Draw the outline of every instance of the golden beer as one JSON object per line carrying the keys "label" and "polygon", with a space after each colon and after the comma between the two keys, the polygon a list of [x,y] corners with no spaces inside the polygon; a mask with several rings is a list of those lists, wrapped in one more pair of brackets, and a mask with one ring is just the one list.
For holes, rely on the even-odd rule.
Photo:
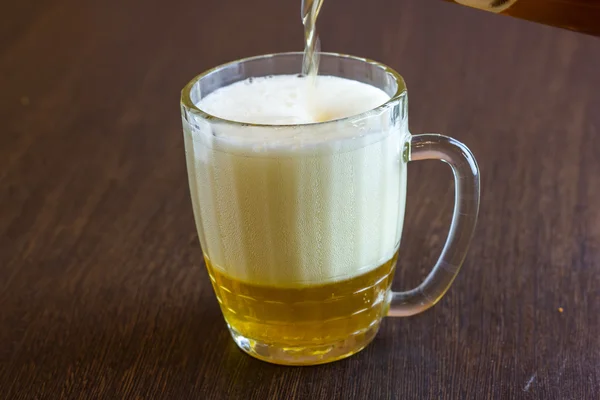
{"label": "golden beer", "polygon": [[301,356],[316,356],[319,352],[328,351],[338,343],[353,342],[361,345],[352,347],[349,354],[346,350],[340,354],[329,354],[326,361],[342,358],[362,349],[376,333],[387,304],[386,297],[392,281],[397,258],[397,252],[393,258],[375,269],[357,277],[342,281],[319,285],[289,287],[267,286],[246,283],[227,276],[222,269],[212,265],[209,259],[205,258],[212,283],[226,321],[233,333],[246,338],[251,338],[264,344],[277,348],[292,348]]}

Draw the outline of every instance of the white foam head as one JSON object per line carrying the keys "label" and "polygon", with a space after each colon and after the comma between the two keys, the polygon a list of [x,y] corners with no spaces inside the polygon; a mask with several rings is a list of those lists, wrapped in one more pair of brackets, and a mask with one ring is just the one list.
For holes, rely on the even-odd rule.
{"label": "white foam head", "polygon": [[391,97],[380,89],[357,81],[331,76],[317,76],[314,88],[312,80],[307,78],[293,75],[266,76],[237,82],[213,92],[199,102],[198,107],[208,113],[223,119],[247,123],[275,125],[307,124],[345,118],[356,115],[375,108],[386,102]]}
{"label": "white foam head", "polygon": [[[384,107],[379,107],[391,98],[385,92],[373,86],[356,81],[330,76],[317,76],[315,86],[311,85],[310,79],[293,75],[274,76],[249,79],[219,89],[202,99],[196,106],[208,113],[226,120],[269,126],[247,126],[242,129],[234,124],[211,124],[202,131],[211,133],[204,138],[208,147],[226,147],[226,151],[246,151],[251,148],[259,152],[272,151],[284,152],[329,151],[340,151],[340,145],[344,148],[358,144],[343,139],[359,137],[365,137],[364,141],[375,141],[380,139],[375,135],[384,131],[389,122]],[[376,108],[382,118],[372,115],[367,112]],[[320,124],[316,122],[335,120],[335,122]],[[366,138],[369,133],[375,134]]]}

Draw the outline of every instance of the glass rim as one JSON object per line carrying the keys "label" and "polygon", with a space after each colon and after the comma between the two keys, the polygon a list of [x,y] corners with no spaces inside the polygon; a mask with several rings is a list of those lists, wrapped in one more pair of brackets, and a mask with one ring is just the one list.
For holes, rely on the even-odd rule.
{"label": "glass rim", "polygon": [[243,122],[219,117],[211,114],[198,107],[192,100],[190,95],[194,86],[202,79],[213,73],[232,65],[256,60],[272,58],[280,56],[288,56],[292,55],[303,56],[303,52],[298,51],[294,52],[285,52],[265,54],[243,58],[228,62],[214,67],[205,71],[191,79],[184,87],[181,92],[181,103],[186,109],[208,121],[215,123],[223,123],[229,125],[244,127],[271,128],[292,128],[302,126],[320,126],[359,119],[374,115],[388,108],[405,95],[407,91],[405,82],[402,76],[392,68],[382,63],[366,58],[339,53],[331,52],[319,52],[319,55],[330,56],[338,58],[350,59],[362,62],[380,68],[393,77],[397,84],[396,93],[381,105],[358,114],[341,118],[326,121],[295,124],[268,124]]}

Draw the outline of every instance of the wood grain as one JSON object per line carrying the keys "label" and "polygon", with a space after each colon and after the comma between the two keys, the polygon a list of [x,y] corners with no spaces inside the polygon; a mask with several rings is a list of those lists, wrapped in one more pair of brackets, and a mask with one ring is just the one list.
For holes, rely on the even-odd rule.
{"label": "wood grain", "polygon": [[[446,133],[468,144],[478,159],[482,174],[482,207],[476,236],[461,274],[446,297],[429,312],[407,319],[387,319],[375,341],[360,354],[334,364],[307,368],[286,368],[266,364],[242,354],[229,337],[204,268],[194,224],[187,183],[178,102],[180,89],[193,75],[220,63],[255,54],[302,49],[299,1],[157,1],[101,2],[66,0],[23,1],[4,4],[0,32],[0,252],[0,398],[13,399],[520,399],[600,399],[600,89],[600,40],[589,37],[434,1],[378,0],[361,10],[361,1],[325,2],[320,18],[322,49],[370,57],[391,65],[403,74],[409,87],[411,131]],[[436,259],[446,234],[452,206],[451,176],[444,164],[411,163],[408,205],[396,289],[412,287],[420,281]]]}

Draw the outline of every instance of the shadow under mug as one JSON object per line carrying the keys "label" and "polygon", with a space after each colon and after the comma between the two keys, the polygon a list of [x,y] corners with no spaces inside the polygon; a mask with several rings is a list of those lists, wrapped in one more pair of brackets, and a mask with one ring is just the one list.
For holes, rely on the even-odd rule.
{"label": "shadow under mug", "polygon": [[[331,53],[321,53],[319,73],[363,82],[385,91],[391,97],[385,104],[356,116],[325,122],[301,125],[260,125],[225,120],[206,113],[197,106],[200,100],[219,88],[250,78],[297,73],[302,65],[303,53],[283,53],[253,57],[221,65],[196,77],[182,90],[181,107],[188,175],[196,225],[207,268],[223,314],[233,338],[241,349],[262,360],[285,365],[313,365],[337,360],[358,352],[373,339],[384,316],[409,316],[422,312],[435,304],[447,291],[461,267],[474,231],[479,207],[479,173],[477,163],[468,148],[454,139],[436,134],[411,135],[408,129],[406,88],[402,77],[389,67],[366,59]],[[451,166],[455,184],[455,205],[448,237],[438,260],[425,280],[416,288],[407,292],[392,292],[391,287],[403,225],[407,182],[406,172],[409,161],[439,159]]]}

